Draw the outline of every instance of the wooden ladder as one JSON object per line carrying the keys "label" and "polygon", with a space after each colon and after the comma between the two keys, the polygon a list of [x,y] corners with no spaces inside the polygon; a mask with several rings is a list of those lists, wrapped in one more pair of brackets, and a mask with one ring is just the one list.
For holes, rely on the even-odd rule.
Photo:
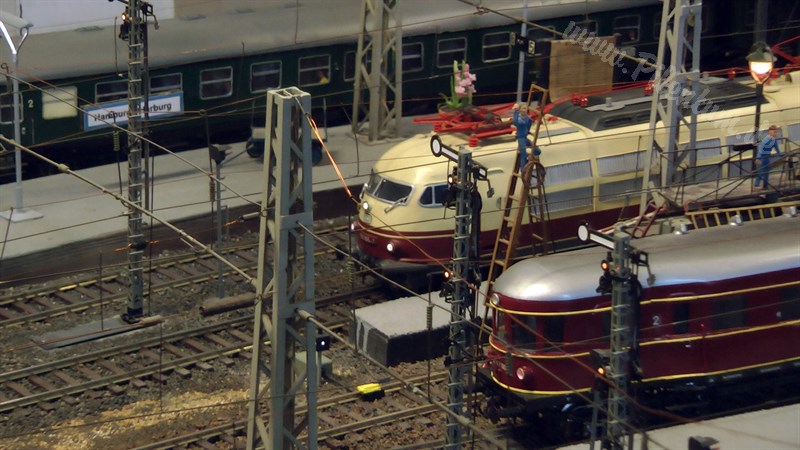
{"label": "wooden ladder", "polygon": [[[532,155],[531,160],[520,170],[521,164],[519,152],[516,161],[509,183],[503,206],[503,213],[494,248],[487,281],[487,294],[491,294],[494,281],[511,265],[513,259],[524,212],[528,210],[531,227],[534,231],[534,223],[541,224],[539,233],[531,233],[537,243],[543,247],[547,244],[545,195],[544,188],[544,168],[539,162],[538,157]],[[548,91],[532,83],[528,96],[529,105],[535,92],[540,92],[542,96],[538,112],[532,143],[531,152],[535,151],[539,132],[544,116],[544,112],[548,99]],[[535,204],[530,202],[535,198]]]}

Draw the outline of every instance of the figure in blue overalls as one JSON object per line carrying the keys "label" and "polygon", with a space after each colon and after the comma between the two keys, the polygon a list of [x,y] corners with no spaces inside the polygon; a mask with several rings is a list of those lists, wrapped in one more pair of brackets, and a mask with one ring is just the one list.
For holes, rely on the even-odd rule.
{"label": "figure in blue overalls", "polygon": [[527,151],[528,141],[527,136],[530,130],[532,120],[528,113],[528,108],[525,104],[520,103],[513,105],[513,123],[516,128],[516,134],[519,152],[519,166],[521,171],[527,162]]}
{"label": "figure in blue overalls", "polygon": [[779,157],[781,154],[776,136],[777,135],[778,127],[774,125],[771,125],[768,130],[768,135],[759,143],[758,148],[756,164],[757,164],[757,174],[755,178],[755,189],[760,190],[762,180],[764,189],[768,186],[768,177],[770,169],[770,158],[772,150],[774,149]]}

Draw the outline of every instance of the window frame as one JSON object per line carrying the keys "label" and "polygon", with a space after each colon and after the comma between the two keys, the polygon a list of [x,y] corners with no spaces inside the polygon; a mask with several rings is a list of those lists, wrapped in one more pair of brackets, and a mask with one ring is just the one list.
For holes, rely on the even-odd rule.
{"label": "window frame", "polygon": [[[99,104],[108,103],[127,99],[128,93],[128,82],[126,78],[125,80],[117,80],[105,82],[99,82],[94,85],[94,103]],[[116,86],[114,85],[124,87],[124,89],[120,90],[111,91],[107,93],[100,94],[97,89],[102,86]]]}
{"label": "window frame", "polygon": [[[402,49],[403,53],[402,56],[401,67],[402,73],[409,73],[418,72],[424,70],[424,63],[425,47],[422,42],[412,42],[410,43],[404,43]],[[413,59],[409,57],[409,53],[407,52],[407,48],[413,46],[418,46],[420,50],[417,58],[415,54]],[[406,60],[419,60],[419,67],[412,69],[406,69]]]}
{"label": "window frame", "polygon": [[[468,41],[466,37],[462,36],[460,37],[456,37],[436,40],[436,68],[453,68],[453,62],[464,61],[466,60]],[[445,50],[443,51],[441,47],[443,43],[456,42],[459,41],[463,42],[463,46],[458,50]],[[454,58],[446,63],[442,63],[441,59],[443,55],[452,55],[460,52],[462,58]]]}
{"label": "window frame", "polygon": [[[634,44],[641,42],[642,37],[641,34],[641,16],[637,14],[638,15],[628,15],[615,17],[612,24],[613,34],[618,34],[621,36],[620,41],[620,46]],[[618,25],[618,23],[625,19],[629,19],[634,17],[636,20],[636,26],[630,25]],[[627,32],[631,30],[636,30],[636,39],[630,40],[625,40],[626,33],[620,32],[623,31]]]}
{"label": "window frame", "polygon": [[[481,41],[481,56],[482,62],[493,62],[510,60],[512,55],[511,36],[511,32],[491,32],[483,34]],[[487,59],[486,50],[489,49],[499,49],[505,47],[507,51],[505,56],[501,58],[497,58]],[[500,43],[500,42],[487,45],[486,40],[490,37],[500,36],[501,35],[505,35],[506,39],[504,43]]]}
{"label": "window frame", "polygon": [[[0,95],[0,124],[6,124],[6,125],[14,123],[14,96],[14,92],[2,92]],[[23,110],[25,109],[20,107],[20,121],[24,120],[23,119]],[[2,119],[8,115],[8,120],[4,120]],[[17,95],[21,97],[21,93],[18,92]],[[8,101],[4,101],[7,97]],[[20,100],[20,106],[22,104]]]}
{"label": "window frame", "polygon": [[[150,85],[149,87],[151,95],[156,94],[164,93],[168,92],[183,91],[183,74],[179,72],[176,72],[167,74],[159,75],[150,77]],[[177,85],[173,84],[165,88],[154,89],[153,84],[153,80],[157,79],[161,79],[178,76],[179,82]]]}
{"label": "window frame", "polygon": [[[233,92],[233,70],[232,66],[223,66],[214,68],[204,69],[199,72],[198,77],[199,82],[198,86],[200,99],[205,100],[224,98],[232,96]],[[216,84],[223,84],[227,82],[228,83],[227,92],[219,95],[210,95],[208,96],[204,95],[204,88]],[[203,80],[204,74],[213,72],[216,71],[228,71],[229,75],[227,78],[223,78],[210,80]]]}
{"label": "window frame", "polygon": [[[270,89],[277,88],[281,87],[283,82],[282,77],[282,60],[271,60],[267,61],[254,62],[250,66],[250,76],[249,83],[250,93],[261,93],[265,92]],[[254,86],[254,80],[256,79],[255,70],[256,66],[271,64],[275,64],[273,63],[277,63],[277,70],[278,84],[275,86],[268,86],[263,89],[256,89]],[[271,73],[265,76],[269,77],[270,75],[275,73],[274,69]]]}
{"label": "window frame", "polygon": [[[331,79],[331,58],[330,54],[317,54],[315,55],[306,56],[298,58],[297,66],[298,72],[298,86],[317,86],[329,84]],[[309,61],[318,58],[325,58],[327,62],[325,65],[318,65],[307,68],[303,68],[302,65],[304,61]],[[303,82],[303,75],[312,72],[315,74],[314,78],[315,82]],[[325,75],[328,81],[324,83],[316,76],[316,72],[323,69],[324,67]]]}

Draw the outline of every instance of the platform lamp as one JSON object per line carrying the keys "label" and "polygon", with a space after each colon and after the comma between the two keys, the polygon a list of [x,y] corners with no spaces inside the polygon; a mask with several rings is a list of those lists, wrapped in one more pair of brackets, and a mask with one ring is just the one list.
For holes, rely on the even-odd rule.
{"label": "platform lamp", "polygon": [[763,85],[770,78],[773,68],[773,64],[776,59],[768,45],[761,41],[752,46],[750,52],[746,57],[751,75],[756,82],[756,104],[754,140],[757,145],[758,139],[760,123],[761,102],[763,101]]}
{"label": "platform lamp", "polygon": [[[19,145],[21,137],[19,91],[18,56],[19,50],[28,35],[29,29],[33,24],[22,18],[0,11],[0,30],[10,49],[14,66],[14,75],[12,83],[14,132],[14,140],[17,145],[15,149],[15,170],[16,174],[15,193],[15,205],[13,210],[1,212],[1,216],[13,222],[18,222],[41,218],[42,214],[30,209],[26,210],[23,206],[22,193],[22,174],[21,151]],[[9,32],[8,27],[20,29],[20,38],[16,45]]]}

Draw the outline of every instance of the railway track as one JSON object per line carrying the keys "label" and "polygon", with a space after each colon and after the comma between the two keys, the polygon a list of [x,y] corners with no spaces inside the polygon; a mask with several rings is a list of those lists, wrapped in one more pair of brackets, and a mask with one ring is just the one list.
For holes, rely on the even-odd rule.
{"label": "railway track", "polygon": [[[406,385],[398,380],[382,384],[385,395],[381,398],[366,403],[358,392],[342,387],[341,391],[317,401],[317,415],[319,420],[318,445],[334,449],[346,447],[344,440],[348,435],[354,435],[374,427],[381,427],[413,420],[413,427],[433,427],[444,432],[445,415],[440,409],[431,403],[425,402],[409,392]],[[246,438],[246,427],[240,421],[226,423],[138,447],[135,450],[159,450],[193,448],[216,448],[220,444],[243,449]],[[441,402],[446,402],[448,373],[444,370],[408,378],[408,382],[424,392],[429,391],[431,398]],[[296,411],[300,414],[305,414],[307,409],[305,404],[299,404]],[[476,443],[474,449],[494,448]],[[442,442],[432,443],[432,448],[441,448]],[[369,443],[363,442],[359,444],[368,447]],[[264,416],[265,422],[270,418]]]}
{"label": "railway track", "polygon": [[[227,368],[235,364],[234,358],[252,359],[248,351],[252,345],[252,317],[241,317],[205,326],[138,341],[0,374],[0,413],[35,405],[46,411],[52,410],[62,404],[72,406],[80,402],[79,397],[86,392],[104,390],[116,395],[122,394],[129,388],[141,388],[172,374],[185,378],[190,377],[193,370],[212,370],[211,362],[217,361]],[[350,309],[342,303],[352,302],[351,296],[358,296],[360,305],[375,303],[378,288],[367,288],[356,292],[336,295],[318,301],[319,317],[329,326],[338,330],[350,322]]]}
{"label": "railway track", "polygon": [[[127,299],[128,278],[116,271],[116,273],[104,275],[96,272],[60,286],[40,288],[23,292],[12,290],[0,297],[0,329],[18,324],[44,321],[67,314],[83,312],[90,308],[122,302]],[[194,284],[206,283],[217,279],[219,273],[217,261],[209,255],[190,253],[174,257],[153,260],[149,265],[145,260],[145,296],[155,296],[167,290]],[[225,257],[252,276],[255,276],[258,256],[257,242],[227,247],[224,251]],[[320,232],[327,240],[336,244],[347,244],[347,234],[346,227],[335,227]],[[225,270],[222,275],[238,281],[243,281],[241,276],[229,270]],[[319,245],[317,255],[328,254],[332,252],[329,247]]]}

